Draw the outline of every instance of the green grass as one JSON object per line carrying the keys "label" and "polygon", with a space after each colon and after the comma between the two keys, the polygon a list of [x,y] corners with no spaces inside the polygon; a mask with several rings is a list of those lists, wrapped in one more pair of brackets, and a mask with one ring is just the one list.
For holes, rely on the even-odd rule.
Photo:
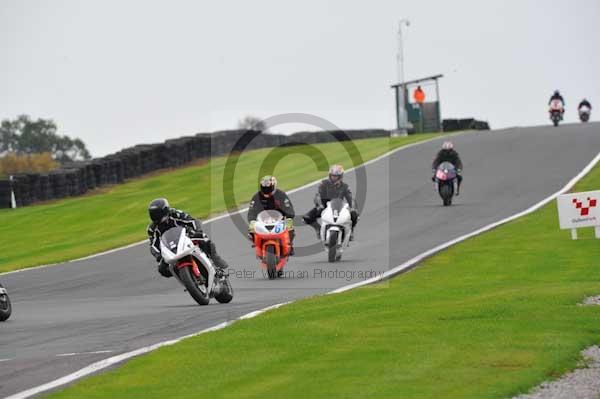
{"label": "green grass", "polygon": [[[555,204],[550,204],[535,213],[453,247],[427,260],[415,270],[383,284],[358,289],[338,295],[309,298],[249,320],[241,321],[224,330],[195,337],[132,360],[118,369],[80,381],[75,386],[49,396],[53,398],[187,398],[191,397],[248,398],[505,398],[527,390],[545,380],[555,378],[577,365],[580,349],[600,342],[600,307],[576,306],[586,296],[600,294],[600,246],[589,229],[580,232],[580,240],[572,242],[568,231],[559,231]],[[597,166],[576,188],[581,191],[600,188],[600,170]]]}
{"label": "green grass", "polygon": [[[330,143],[311,146],[301,146],[249,151],[234,159],[238,160],[235,176],[224,176],[227,157],[219,157],[201,166],[192,166],[101,189],[100,193],[13,210],[7,209],[0,210],[0,272],[69,260],[136,242],[146,238],[145,232],[148,222],[147,205],[153,198],[165,196],[170,200],[171,205],[189,212],[196,217],[203,218],[247,202],[256,190],[260,176],[272,172],[278,177],[280,187],[287,190],[297,187],[321,177],[326,173],[329,163],[341,163],[346,167],[351,167],[357,162],[374,158],[393,148],[434,137],[436,134],[421,134],[408,137],[358,140],[352,143]],[[233,203],[231,190],[224,193],[223,182],[233,182],[233,193],[237,200]],[[309,159],[309,154],[320,154],[318,166]],[[303,204],[296,204],[299,209],[303,209]]]}

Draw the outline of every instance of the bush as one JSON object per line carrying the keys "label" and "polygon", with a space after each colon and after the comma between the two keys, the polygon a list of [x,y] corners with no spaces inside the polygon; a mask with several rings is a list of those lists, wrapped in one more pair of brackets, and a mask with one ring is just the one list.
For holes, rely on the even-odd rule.
{"label": "bush", "polygon": [[47,172],[59,168],[59,163],[53,159],[51,153],[23,154],[9,153],[0,158],[0,176],[7,176],[22,173]]}
{"label": "bush", "polygon": [[267,127],[265,122],[261,119],[257,117],[248,115],[238,122],[238,129],[246,130],[250,130],[257,131],[263,133],[267,133]]}

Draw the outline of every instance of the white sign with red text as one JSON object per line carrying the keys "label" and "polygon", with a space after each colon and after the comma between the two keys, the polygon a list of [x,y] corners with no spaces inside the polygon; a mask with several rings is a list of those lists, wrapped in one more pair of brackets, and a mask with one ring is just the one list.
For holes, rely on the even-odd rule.
{"label": "white sign with red text", "polygon": [[[585,192],[565,194],[558,196],[557,201],[559,217],[560,229],[575,229],[585,227],[596,227],[596,237],[600,229],[600,191]],[[576,231],[573,234],[576,239]]]}

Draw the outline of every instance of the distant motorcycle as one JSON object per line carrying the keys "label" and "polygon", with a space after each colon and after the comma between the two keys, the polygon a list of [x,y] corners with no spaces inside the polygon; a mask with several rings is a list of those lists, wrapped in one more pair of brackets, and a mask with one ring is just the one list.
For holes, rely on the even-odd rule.
{"label": "distant motorcycle", "polygon": [[452,163],[448,162],[442,162],[438,167],[435,173],[435,180],[436,188],[439,194],[443,201],[443,206],[448,206],[452,204],[452,199],[456,190],[457,178],[457,172],[455,167]]}
{"label": "distant motorcycle", "polygon": [[585,123],[589,121],[591,110],[590,108],[586,106],[582,106],[579,110],[579,117],[581,122]]}
{"label": "distant motorcycle", "polygon": [[320,234],[321,240],[328,254],[328,262],[340,261],[344,248],[348,247],[352,228],[352,222],[349,204],[342,199],[336,198],[327,202],[327,207],[321,212],[321,225]]}
{"label": "distant motorcycle", "polygon": [[283,276],[283,270],[289,257],[291,248],[290,238],[287,224],[281,212],[274,210],[263,210],[258,215],[253,227],[255,254],[262,268],[267,270],[268,279],[273,279]]}
{"label": "distant motorcycle", "polygon": [[173,275],[181,283],[196,302],[201,305],[207,305],[213,296],[219,303],[229,303],[233,297],[233,289],[227,276],[222,274],[218,275],[212,261],[200,247],[200,242],[205,239],[189,238],[187,231],[182,227],[178,226],[167,230],[162,234],[160,245],[162,258],[168,265]]}
{"label": "distant motorcycle", "polygon": [[551,101],[550,106],[549,112],[551,121],[553,122],[554,126],[558,126],[559,122],[563,120],[564,110],[563,102],[557,99],[555,99]]}
{"label": "distant motorcycle", "polygon": [[12,312],[12,308],[10,300],[8,296],[8,294],[5,288],[0,284],[0,321],[4,321],[8,319],[10,316]]}

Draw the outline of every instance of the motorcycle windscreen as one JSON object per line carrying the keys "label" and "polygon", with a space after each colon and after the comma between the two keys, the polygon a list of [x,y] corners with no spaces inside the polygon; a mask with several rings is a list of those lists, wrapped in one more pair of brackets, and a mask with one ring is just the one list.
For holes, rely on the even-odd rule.
{"label": "motorcycle windscreen", "polygon": [[178,226],[170,229],[164,232],[161,237],[161,241],[162,245],[174,252],[177,250],[183,227]]}
{"label": "motorcycle windscreen", "polygon": [[337,198],[330,200],[330,205],[331,207],[334,212],[336,211],[339,213],[343,208],[346,203],[347,202],[343,199]]}
{"label": "motorcycle windscreen", "polygon": [[445,170],[449,170],[447,171],[454,170],[455,168],[455,166],[450,162],[444,161],[446,162],[442,162],[438,167],[438,171],[440,169]]}
{"label": "motorcycle windscreen", "polygon": [[448,180],[454,179],[456,176],[456,171],[455,167],[452,163],[448,162],[444,162],[439,165],[439,166],[436,172],[436,178],[443,181]]}
{"label": "motorcycle windscreen", "polygon": [[257,216],[257,221],[258,221],[267,225],[272,225],[278,222],[279,221],[283,220],[283,216],[279,211],[275,210],[262,210]]}

